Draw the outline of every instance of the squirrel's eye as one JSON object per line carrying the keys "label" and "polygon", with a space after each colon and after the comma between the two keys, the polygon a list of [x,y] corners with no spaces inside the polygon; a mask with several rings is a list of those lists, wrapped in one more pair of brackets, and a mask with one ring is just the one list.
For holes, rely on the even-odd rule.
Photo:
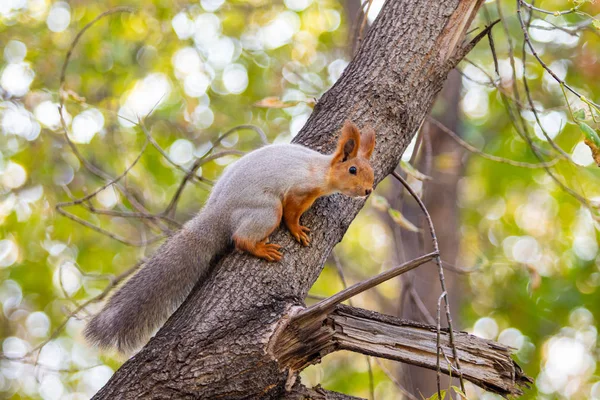
{"label": "squirrel's eye", "polygon": [[349,169],[349,172],[354,175],[356,175],[357,171],[357,168],[355,166],[351,166]]}

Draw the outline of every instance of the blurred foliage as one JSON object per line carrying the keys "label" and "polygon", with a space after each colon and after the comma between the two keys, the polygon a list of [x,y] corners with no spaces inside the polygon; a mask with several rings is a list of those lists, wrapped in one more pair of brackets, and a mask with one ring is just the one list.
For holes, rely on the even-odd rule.
{"label": "blurred foliage", "polygon": [[[156,244],[131,247],[58,214],[54,205],[90,194],[107,183],[87,170],[68,145],[58,111],[59,95],[64,97],[69,135],[85,159],[115,177],[132,164],[147,140],[137,118],[142,118],[153,139],[179,167],[172,165],[151,145],[121,184],[153,214],[159,214],[169,203],[187,170],[228,129],[247,123],[261,128],[272,142],[287,142],[302,128],[311,111],[311,105],[336,81],[351,57],[349,39],[355,36],[342,1],[327,0],[243,1],[204,0],[197,2],[135,1],[91,1],[9,0],[0,4],[0,123],[0,337],[4,357],[0,361],[0,394],[16,398],[90,398],[124,360],[115,354],[100,353],[86,345],[80,334],[85,319],[100,306],[95,303],[63,322],[77,306],[99,294],[114,278],[154,251]],[[544,169],[526,169],[469,155],[463,179],[459,180],[462,242],[459,266],[467,269],[468,293],[463,294],[462,326],[475,334],[516,347],[516,360],[537,383],[524,398],[600,398],[600,379],[595,372],[598,358],[596,321],[600,320],[598,222],[587,208],[555,184]],[[462,137],[479,149],[499,157],[534,163],[539,162],[513,126],[499,92],[515,98],[507,37],[500,24],[493,29],[501,81],[489,84],[496,74],[488,43],[483,40],[467,58],[478,66],[462,62]],[[557,16],[534,13],[531,36],[536,50],[553,71],[590,100],[598,102],[600,33],[589,16],[576,14]],[[526,77],[543,126],[574,162],[560,160],[552,169],[560,181],[592,201],[600,199],[599,173],[578,123],[571,116],[560,87],[529,54]],[[349,285],[388,267],[393,244],[387,213],[375,204],[362,210],[337,250]],[[130,199],[111,186],[84,204],[66,209],[87,222],[132,241],[146,242],[163,234],[150,220],[123,216],[136,210]],[[369,368],[365,357],[344,352],[332,355],[302,373],[303,383],[370,398]],[[393,313],[400,297],[398,279],[352,299],[356,306]],[[522,82],[522,33],[513,2],[503,2],[504,18],[513,44],[520,100],[527,104]],[[183,222],[201,207],[207,195],[207,183],[187,183],[174,218]],[[100,20],[84,34],[72,54],[62,92],[59,88],[61,67],[78,31],[100,14],[116,6],[130,6],[136,11],[113,14]],[[329,262],[310,294],[329,296],[343,288],[335,264]],[[260,145],[260,137],[251,130],[240,130],[227,137],[218,148],[248,151]],[[372,362],[375,399],[399,398],[402,394],[381,368]],[[236,156],[232,154],[201,166],[196,175],[213,181]],[[538,147],[552,152],[530,110],[521,112]],[[488,1],[473,25],[481,27],[498,16],[496,2]],[[566,96],[575,113],[595,128],[593,116],[579,98]],[[567,0],[544,0],[535,5],[550,10],[567,10],[574,4]],[[584,2],[581,9],[591,16],[600,12],[598,4]],[[446,169],[453,158],[440,156],[434,162],[435,169]],[[390,196],[390,180],[378,186],[379,196]],[[468,398],[492,398],[470,386]],[[552,24],[579,28],[573,32],[556,29]],[[40,353],[20,360],[42,344]],[[376,14],[382,2],[374,2],[371,13]],[[444,105],[439,103],[434,112],[443,113]],[[409,165],[404,167],[415,175],[420,174]],[[383,363],[392,371],[395,363]]]}
{"label": "blurred foliage", "polygon": [[[553,181],[544,169],[523,169],[471,156],[464,178],[460,182],[459,204],[462,210],[462,228],[461,265],[478,269],[469,275],[471,293],[464,298],[463,318],[472,322],[476,334],[508,344],[517,349],[516,360],[535,380],[535,386],[525,398],[600,398],[600,385],[596,376],[597,354],[597,322],[600,318],[598,235],[597,203],[600,192],[598,167],[594,163],[590,150],[583,142],[585,138],[569,111],[561,86],[546,72],[530,53],[525,62],[528,85],[536,108],[540,110],[540,121],[548,134],[572,159],[559,161],[552,169],[556,177],[568,187],[591,201],[591,211]],[[541,58],[556,74],[588,99],[598,102],[597,58],[600,53],[600,34],[588,16],[572,14],[559,17],[534,12],[530,28],[532,42]],[[511,159],[533,162],[538,161],[514,127],[496,88],[475,83],[473,79],[487,81],[488,77],[472,65],[464,64],[462,108],[467,118],[463,138],[490,153]],[[523,69],[522,53],[523,35],[513,2],[503,2],[503,12],[514,48],[517,81],[521,101],[527,104],[526,92],[522,83]],[[514,98],[513,74],[510,66],[508,40],[503,29],[494,29],[494,36],[502,80],[500,88]],[[494,68],[487,43],[482,43],[467,57],[493,76]],[[531,111],[523,110],[521,114],[526,122],[535,144],[544,149],[551,149]],[[574,4],[567,1],[539,1],[535,6],[550,10],[567,10]],[[585,103],[570,94],[566,96],[572,109],[590,111]],[[492,1],[485,6],[490,19],[498,17],[497,4]],[[599,5],[587,2],[582,10],[595,16],[600,10]],[[555,25],[570,27],[573,31],[553,29]],[[552,151],[549,159],[559,155]]]}

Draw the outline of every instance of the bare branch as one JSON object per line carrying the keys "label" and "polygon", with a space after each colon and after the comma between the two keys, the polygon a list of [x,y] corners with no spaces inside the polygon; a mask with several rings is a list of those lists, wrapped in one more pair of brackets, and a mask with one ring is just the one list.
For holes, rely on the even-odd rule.
{"label": "bare branch", "polygon": [[[541,150],[535,144],[529,135],[527,126],[519,109],[515,112],[511,108],[507,98],[501,91],[500,93],[501,97],[506,109],[515,128],[518,133],[526,142],[540,162],[545,162],[541,154]],[[598,212],[589,200],[572,189],[560,180],[548,166],[543,168],[553,181],[564,191],[570,195],[591,211]],[[523,32],[525,40],[530,49],[540,64],[564,87],[572,91],[572,89],[561,80],[552,72],[549,69],[537,55],[530,41],[526,26],[521,14],[521,0],[517,0],[517,13]],[[516,73],[514,69],[514,62],[510,64],[513,69],[513,82],[515,93],[515,97],[520,100],[516,86]],[[589,105],[597,108],[598,106],[576,93],[574,93]],[[509,37],[509,44],[510,54],[512,58],[512,42]],[[521,101],[516,103],[518,109],[520,102]],[[499,12],[502,12],[498,3]],[[499,77],[499,71],[495,72]]]}
{"label": "bare branch", "polygon": [[[60,202],[55,205],[56,210],[63,215],[73,220],[121,242],[137,246],[144,245],[137,243],[132,243],[126,239],[115,237],[116,235],[97,227],[90,223],[79,218],[68,212],[63,210],[63,208],[77,205],[81,205],[93,213],[105,215],[117,216],[125,218],[156,219],[164,219],[175,225],[179,225],[177,222],[167,217],[155,215],[145,212],[139,212],[135,213],[129,212],[122,212],[110,210],[98,210],[88,201],[96,196],[102,191],[111,186],[116,184],[125,177],[141,158],[147,147],[148,141],[146,141],[138,155],[130,165],[118,176],[111,180],[107,180],[105,184],[81,198],[73,198],[67,186],[63,187],[72,200],[68,202]],[[170,230],[163,228],[162,231],[168,234]]]}
{"label": "bare branch", "polygon": [[106,16],[113,14],[118,13],[124,12],[131,13],[135,11],[132,7],[117,7],[103,12],[87,24],[80,30],[74,39],[67,53],[61,70],[60,81],[60,86],[62,90],[65,79],[67,66],[68,66],[72,53],[76,45],[84,33],[93,25],[98,21]]}
{"label": "bare branch", "polygon": [[436,321],[437,325],[436,334],[436,368],[437,374],[436,378],[438,399],[442,399],[441,392],[441,372],[440,355],[443,350],[440,343],[441,333],[441,304],[442,298],[446,299],[447,293],[445,290],[438,298],[437,307]]}
{"label": "bare branch", "polygon": [[363,36],[364,29],[367,23],[368,19],[368,15],[373,2],[373,0],[367,0],[364,2],[368,4],[367,5],[365,12],[364,12],[358,35],[357,44],[356,48],[358,49],[360,46]]}
{"label": "bare branch", "polygon": [[411,400],[418,400],[418,398],[408,391],[396,378],[392,372],[388,370],[380,360],[376,358],[375,361],[376,363],[379,367],[394,384],[398,389],[401,393]]}
{"label": "bare branch", "polygon": [[[407,290],[410,297],[413,302],[416,306],[418,310],[421,314],[423,318],[427,323],[434,324],[436,320],[432,316],[412,283],[408,282],[406,286],[408,286],[403,290]],[[446,268],[445,264],[443,268]]]}
{"label": "bare branch", "polygon": [[318,318],[319,316],[323,316],[330,312],[334,307],[344,301],[349,299],[362,292],[380,284],[399,275],[409,271],[433,259],[437,256],[437,252],[432,252],[390,269],[382,273],[341,291],[336,294],[305,309],[293,317],[294,320],[301,320]]}
{"label": "bare branch", "polygon": [[532,10],[542,13],[555,16],[557,17],[560,16],[574,13],[578,12],[579,9],[583,3],[577,5],[568,10],[562,11],[552,11],[536,7],[524,1],[521,1],[522,5]]}
{"label": "bare branch", "polygon": [[[206,182],[205,178],[197,176],[192,173],[192,174],[182,166],[170,158],[164,149],[157,143],[148,130],[142,120],[139,124],[147,139],[152,145],[162,156],[166,160],[172,165],[192,178],[197,181],[205,183],[212,184],[212,182]],[[238,152],[242,154],[244,152]]]}
{"label": "bare branch", "polygon": [[600,112],[600,105],[597,104],[581,95],[581,94],[556,75],[541,58],[538,54],[533,45],[531,41],[526,27],[522,15],[521,6],[527,6],[526,2],[522,0],[517,0],[517,15],[523,32],[523,36],[526,43],[531,52],[538,62],[553,78],[557,82],[573,94],[578,98],[593,107]]}
{"label": "bare branch", "polygon": [[454,57],[450,61],[450,65],[453,69],[476,45],[481,39],[487,35],[498,22],[500,22],[500,19],[494,21],[488,25],[477,35],[457,52]]}
{"label": "bare branch", "polygon": [[117,235],[86,220],[71,213],[66,211],[62,207],[57,207],[56,209],[58,213],[82,225],[117,241],[124,244],[135,247],[143,247],[147,245],[158,241],[164,239],[167,235],[158,235],[148,240],[133,241],[121,236]]}
{"label": "bare branch", "polygon": [[[202,165],[219,158],[229,155],[239,155],[244,153],[236,150],[225,150],[220,152],[212,154],[213,155],[203,157],[195,161],[193,165],[184,177],[177,190],[173,196],[169,204],[162,213],[163,216],[173,216],[175,212],[177,204],[186,186],[187,182],[195,176],[196,172]],[[203,177],[202,181],[211,185],[215,183]]]}
{"label": "bare branch", "polygon": [[461,138],[454,132],[442,124],[430,115],[427,120],[432,123],[442,131],[451,137],[462,147],[471,152],[489,160],[506,164],[518,167],[534,169],[549,167],[554,165],[560,160],[556,158],[548,162],[538,163],[533,164],[531,163],[516,161],[492,155],[484,152],[478,149],[474,146],[468,143]]}
{"label": "bare branch", "polygon": [[80,204],[94,197],[99,193],[110,186],[118,182],[126,176],[129,172],[139,161],[144,153],[146,149],[148,144],[148,140],[146,140],[143,145],[141,150],[138,155],[130,165],[118,176],[101,186],[91,193],[87,195],[82,198],[76,199],[70,202],[57,203],[56,207],[63,207]]}
{"label": "bare branch", "polygon": [[[338,305],[322,323],[312,320],[292,321],[274,336],[275,341],[271,350],[281,365],[295,371],[300,370],[311,364],[319,362],[322,357],[334,351],[346,350],[402,362],[435,370],[437,363],[436,327],[400,319],[365,310],[342,305]],[[455,342],[458,354],[463,362],[461,370],[465,379],[487,390],[504,396],[522,394],[521,388],[529,385],[532,381],[510,357],[510,348],[503,345],[473,336],[463,332],[454,332]],[[446,353],[452,353],[448,330],[442,330],[440,336],[440,347]],[[440,361],[440,370],[446,374],[452,374],[453,368],[445,359]]]}
{"label": "bare branch", "polygon": [[[397,173],[393,170],[392,175],[401,182],[408,192],[411,194],[422,210],[427,220],[432,240],[435,256],[441,288],[444,294],[447,292],[441,258],[439,252],[439,245],[432,219],[425,205],[418,195],[414,191],[410,185]],[[444,296],[445,304],[445,309],[449,330],[450,341],[454,358],[459,375],[460,382],[462,391],[465,392],[465,389],[460,366],[460,360],[455,346],[454,345],[453,327],[449,301],[447,294]]]}
{"label": "bare branch", "polygon": [[[527,75],[527,62],[526,41],[524,41],[522,48],[522,70],[522,78],[527,99],[530,106],[531,110],[542,133],[548,142],[562,157],[571,162],[572,161],[570,157],[550,136],[543,125],[540,120],[539,115],[534,105],[528,82]],[[527,23],[527,30],[531,26],[532,16],[530,13]]]}

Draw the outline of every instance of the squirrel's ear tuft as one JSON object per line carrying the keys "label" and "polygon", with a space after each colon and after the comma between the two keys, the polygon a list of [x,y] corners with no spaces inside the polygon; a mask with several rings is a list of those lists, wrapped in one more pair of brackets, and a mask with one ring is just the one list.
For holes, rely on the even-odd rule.
{"label": "squirrel's ear tuft", "polygon": [[375,131],[371,128],[367,128],[363,133],[361,137],[361,142],[359,152],[360,156],[366,159],[370,159],[375,146]]}
{"label": "squirrel's ear tuft", "polygon": [[360,133],[356,125],[349,121],[346,121],[343,126],[340,138],[339,137],[337,148],[333,158],[333,163],[342,162],[352,158],[356,157],[360,146],[360,139],[361,141]]}

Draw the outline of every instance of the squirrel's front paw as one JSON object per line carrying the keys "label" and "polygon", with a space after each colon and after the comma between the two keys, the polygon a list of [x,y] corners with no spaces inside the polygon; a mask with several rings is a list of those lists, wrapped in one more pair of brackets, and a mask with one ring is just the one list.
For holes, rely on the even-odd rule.
{"label": "squirrel's front paw", "polygon": [[304,246],[308,246],[310,242],[310,239],[308,235],[308,232],[310,232],[310,229],[304,226],[298,225],[298,227],[291,230],[290,231],[293,237],[300,243]]}

